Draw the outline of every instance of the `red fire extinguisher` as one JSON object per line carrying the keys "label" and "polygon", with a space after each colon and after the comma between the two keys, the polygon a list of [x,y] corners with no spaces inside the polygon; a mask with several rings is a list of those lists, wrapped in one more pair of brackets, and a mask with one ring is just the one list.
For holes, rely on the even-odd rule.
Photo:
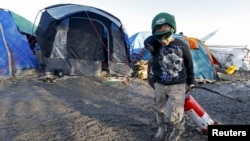
{"label": "red fire extinguisher", "polygon": [[215,125],[217,122],[214,121],[206,112],[203,108],[194,98],[194,97],[189,94],[186,94],[185,102],[184,107],[185,112],[197,125],[203,133],[203,134],[207,134],[208,132],[208,125]]}
{"label": "red fire extinguisher", "polygon": [[[218,123],[212,119],[206,112],[203,108],[191,95],[186,92],[186,94],[184,108],[185,113],[195,122],[204,134],[207,134],[208,132],[208,125],[215,125]],[[197,88],[205,90],[221,96],[228,98],[232,100],[236,100],[238,102],[245,102],[241,99],[236,97],[229,96],[231,95],[226,95],[214,90],[204,87],[198,86],[194,86],[194,88]]]}

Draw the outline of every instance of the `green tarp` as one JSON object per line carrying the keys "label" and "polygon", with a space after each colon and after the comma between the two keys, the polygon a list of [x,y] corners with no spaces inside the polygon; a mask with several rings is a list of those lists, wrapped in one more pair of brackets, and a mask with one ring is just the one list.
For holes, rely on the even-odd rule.
{"label": "green tarp", "polygon": [[33,35],[33,34],[35,31],[37,27],[37,26],[25,18],[13,12],[10,12],[16,23],[16,24],[21,32],[27,33]]}

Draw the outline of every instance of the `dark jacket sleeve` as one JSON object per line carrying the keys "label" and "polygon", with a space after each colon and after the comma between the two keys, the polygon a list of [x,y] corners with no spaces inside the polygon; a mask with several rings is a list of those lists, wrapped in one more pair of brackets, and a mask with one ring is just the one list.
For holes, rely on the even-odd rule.
{"label": "dark jacket sleeve", "polygon": [[157,52],[157,51],[161,45],[152,35],[148,37],[144,40],[144,45],[146,49],[148,49],[152,54],[153,57]]}
{"label": "dark jacket sleeve", "polygon": [[195,77],[194,72],[193,61],[189,46],[186,44],[183,46],[184,52],[183,56],[184,60],[184,64],[186,68],[187,78],[186,82],[188,85],[196,83],[195,82]]}

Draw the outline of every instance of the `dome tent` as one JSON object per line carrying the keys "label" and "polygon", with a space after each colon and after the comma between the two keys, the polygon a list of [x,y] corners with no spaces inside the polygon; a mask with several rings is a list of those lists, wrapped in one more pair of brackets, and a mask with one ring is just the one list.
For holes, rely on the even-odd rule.
{"label": "dome tent", "polygon": [[128,37],[120,20],[113,15],[103,10],[94,7],[74,4],[60,4],[47,7],[43,9],[39,23],[36,32],[38,43],[41,47],[41,51],[45,61],[45,71],[48,72],[60,71],[64,74],[71,75],[98,76],[103,69],[103,64],[106,64],[110,73],[117,76],[125,76],[129,74],[128,60]]}

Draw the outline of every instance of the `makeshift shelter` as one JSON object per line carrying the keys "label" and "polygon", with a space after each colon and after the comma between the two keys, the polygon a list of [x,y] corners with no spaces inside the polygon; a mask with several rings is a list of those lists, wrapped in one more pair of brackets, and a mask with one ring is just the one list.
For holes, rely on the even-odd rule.
{"label": "makeshift shelter", "polygon": [[246,45],[208,45],[209,50],[210,50],[213,55],[218,61],[220,64],[222,68],[226,68],[232,65],[236,65],[237,66],[236,70],[250,71],[250,48]]}
{"label": "makeshift shelter", "polygon": [[40,66],[37,59],[32,50],[33,47],[34,49],[35,44],[35,40],[31,40],[36,38],[32,35],[32,31],[36,27],[29,21],[20,15],[8,10],[2,9],[0,9],[0,78],[9,78],[9,77],[17,75],[17,73],[21,72],[24,70],[36,69]]}
{"label": "makeshift shelter", "polygon": [[[208,39],[209,39],[215,35],[220,30],[218,29],[216,30],[202,38],[200,39],[205,42],[206,42],[206,44],[209,49],[213,55],[219,63],[221,68],[226,69],[227,69],[233,66],[236,66],[235,70],[249,71],[250,69],[250,47],[246,44],[227,44],[215,44],[207,43]],[[220,33],[220,35],[216,37],[218,38],[223,38],[225,34],[226,33]],[[234,41],[234,36],[232,36],[232,39],[228,39],[229,42],[231,40]]]}
{"label": "makeshift shelter", "polygon": [[120,20],[113,15],[103,10],[94,7],[74,4],[60,4],[47,7],[42,10],[41,17],[36,31],[36,35],[45,63],[45,72],[60,72],[65,75],[100,76],[102,70],[107,70],[111,75],[120,76],[127,76],[129,73],[129,68],[128,64],[129,58],[129,48],[128,37]]}

